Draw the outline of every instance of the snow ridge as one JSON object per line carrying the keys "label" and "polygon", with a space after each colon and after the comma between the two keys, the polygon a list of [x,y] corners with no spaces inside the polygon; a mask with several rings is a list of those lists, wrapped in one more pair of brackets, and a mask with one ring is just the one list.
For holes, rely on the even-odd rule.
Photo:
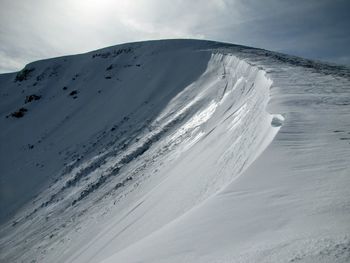
{"label": "snow ridge", "polygon": [[[301,239],[300,235],[292,235],[286,230],[295,229],[296,233],[306,233],[303,225],[295,224],[301,219],[269,205],[287,202],[293,212],[308,204],[298,203],[298,198],[284,200],[285,193],[304,187],[299,180],[291,180],[289,175],[294,173],[296,177],[309,173],[317,144],[307,146],[298,144],[295,133],[303,139],[311,130],[301,130],[299,123],[306,118],[314,125],[323,123],[316,115],[321,110],[332,114],[347,103],[347,96],[336,96],[313,87],[331,83],[330,90],[346,93],[348,70],[261,50],[213,42],[185,40],[171,40],[126,44],[75,56],[59,58],[32,63],[19,73],[0,75],[2,101],[0,107],[3,117],[0,121],[2,126],[1,141],[11,152],[7,155],[2,150],[1,177],[4,187],[14,190],[12,194],[5,194],[1,206],[8,218],[16,211],[15,215],[2,225],[0,232],[0,260],[15,262],[29,261],[40,262],[109,262],[214,262],[254,262],[265,253],[272,252],[266,262],[278,262],[278,255],[291,260],[322,259],[315,251],[303,252],[294,240]],[[269,228],[268,220],[264,218],[264,207],[280,220],[271,231],[272,240],[250,225],[250,219],[241,219],[240,215],[247,215]],[[322,239],[312,233],[302,241],[309,245],[313,237],[320,243],[319,247],[327,247],[326,242],[347,247],[348,237],[335,235],[339,230],[334,228],[333,235]],[[348,202],[343,195],[332,196],[329,192],[328,202],[333,204],[336,197],[342,207]],[[321,186],[320,177],[311,176],[309,187]],[[12,196],[22,189],[28,190],[27,195],[17,199]],[[338,179],[333,185],[342,193],[341,186],[347,181]],[[349,168],[338,162],[336,166],[344,174]],[[294,166],[293,161],[304,153],[309,153]],[[28,182],[28,186],[14,187],[17,181]],[[305,191],[299,194],[306,200],[311,197]],[[325,155],[318,157],[330,166]],[[339,229],[344,231],[345,224],[338,222]],[[315,211],[314,219],[324,218]],[[282,231],[286,239],[274,234]],[[276,175],[285,176],[287,184]],[[286,252],[281,247],[283,243],[289,248]],[[289,214],[289,219],[283,218],[282,213]],[[317,78],[317,84],[307,83]],[[208,242],[213,239],[216,244],[211,246]],[[306,110],[305,116],[296,113]],[[345,251],[339,258],[347,258]],[[318,142],[325,146],[326,139]],[[304,149],[296,155],[294,150]],[[346,218],[338,215],[335,220]]]}

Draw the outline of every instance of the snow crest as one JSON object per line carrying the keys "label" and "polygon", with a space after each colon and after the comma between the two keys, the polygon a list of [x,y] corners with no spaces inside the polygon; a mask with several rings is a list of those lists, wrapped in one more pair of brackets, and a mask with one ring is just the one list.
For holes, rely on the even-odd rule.
{"label": "snow crest", "polygon": [[7,100],[1,100],[1,151],[1,209],[7,217],[0,230],[0,260],[6,262],[265,262],[325,261],[344,262],[349,258],[348,214],[349,201],[346,197],[350,154],[347,147],[349,130],[343,120],[348,118],[348,70],[256,49],[213,42],[184,40],[174,40],[126,44],[84,54],[32,63],[19,73],[0,75],[1,95]]}
{"label": "snow crest", "polygon": [[[120,139],[101,150],[97,155],[90,154],[90,158],[79,157],[66,165],[61,174],[51,186],[38,195],[35,200],[20,211],[10,225],[4,227],[1,242],[4,252],[0,255],[5,260],[24,260],[30,258],[50,262],[60,262],[70,260],[97,261],[130,245],[164,226],[201,203],[240,175],[268,145],[280,128],[271,125],[274,116],[265,111],[269,98],[269,91],[272,81],[266,77],[266,73],[233,55],[214,52],[209,54],[206,68],[200,76],[172,98],[153,120],[141,120],[138,115],[125,117],[108,132],[121,132]],[[111,224],[107,222],[114,222],[102,231],[117,233],[109,243],[111,237],[100,234],[94,237],[86,231],[91,227],[98,232],[99,224]],[[133,129],[122,131],[121,127],[127,123],[131,124],[138,122],[138,134],[132,133]],[[84,253],[75,251],[87,236],[94,241],[78,250],[91,251]],[[98,253],[86,248],[96,244],[101,247]],[[73,78],[78,78],[84,73],[78,73]],[[73,96],[78,96],[80,92],[75,92]],[[100,222],[96,219],[104,215]],[[59,251],[66,251],[59,256]],[[208,50],[201,53],[208,54]],[[193,65],[202,61],[198,60]]]}

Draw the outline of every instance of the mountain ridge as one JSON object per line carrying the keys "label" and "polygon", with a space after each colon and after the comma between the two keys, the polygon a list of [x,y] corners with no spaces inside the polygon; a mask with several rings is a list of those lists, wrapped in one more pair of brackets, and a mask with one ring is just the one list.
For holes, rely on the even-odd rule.
{"label": "mountain ridge", "polygon": [[[349,202],[346,193],[349,151],[345,146],[350,130],[342,120],[349,117],[348,87],[350,72],[346,67],[324,64],[263,50],[217,42],[190,40],[163,40],[120,45],[77,55],[30,63],[19,73],[0,75],[2,101],[0,106],[2,133],[2,195],[6,189],[12,189],[12,197],[2,198],[1,210],[6,211],[24,190],[28,196],[21,196],[23,205],[12,221],[2,225],[0,242],[2,260],[18,261],[32,259],[42,262],[109,262],[133,262],[139,260],[146,262],[175,262],[187,260],[194,262],[211,262],[215,260],[253,262],[267,253],[262,262],[277,262],[281,259],[319,261],[337,257],[339,263],[348,258],[347,241],[348,225],[344,223],[350,215],[342,210]],[[319,222],[321,228],[332,222],[326,234],[309,227],[308,219]],[[297,238],[310,245],[310,250],[305,251],[297,245]],[[252,215],[261,228],[252,227],[252,219],[244,220],[243,215]],[[272,225],[270,215],[264,215],[264,207],[280,222]],[[313,211],[310,215],[298,215],[303,209]],[[210,246],[208,242],[213,236],[217,244]],[[315,163],[320,167],[318,174],[313,172]],[[339,209],[336,214],[329,204]],[[277,235],[283,231],[285,239]],[[326,173],[333,175],[332,182]],[[269,234],[263,234],[267,227]]]}

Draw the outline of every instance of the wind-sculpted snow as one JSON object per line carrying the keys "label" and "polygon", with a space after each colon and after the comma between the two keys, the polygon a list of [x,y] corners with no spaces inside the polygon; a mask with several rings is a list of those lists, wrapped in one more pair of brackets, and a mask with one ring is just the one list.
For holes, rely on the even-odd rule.
{"label": "wind-sculpted snow", "polygon": [[2,127],[1,142],[1,204],[3,223],[0,233],[0,260],[7,262],[287,262],[346,262],[349,258],[349,187],[350,127],[346,122],[349,118],[349,69],[315,62],[261,50],[213,42],[185,40],[171,40],[120,45],[85,54],[32,63],[19,73],[0,75]]}

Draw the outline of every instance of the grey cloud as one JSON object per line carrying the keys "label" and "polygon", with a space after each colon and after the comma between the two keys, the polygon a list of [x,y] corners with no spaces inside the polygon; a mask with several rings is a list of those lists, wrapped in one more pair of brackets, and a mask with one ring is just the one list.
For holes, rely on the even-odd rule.
{"label": "grey cloud", "polygon": [[59,1],[37,0],[33,1],[19,0],[0,0],[0,71],[4,72],[18,69],[30,61],[50,57],[83,52],[125,42],[164,38],[203,38],[264,48],[312,58],[342,63],[349,63],[350,52],[348,48],[350,41],[349,36],[350,20],[348,13],[350,2],[345,0],[311,0],[307,1],[297,0],[293,1],[281,0],[188,0],[136,0],[130,1],[118,0],[63,0]]}

